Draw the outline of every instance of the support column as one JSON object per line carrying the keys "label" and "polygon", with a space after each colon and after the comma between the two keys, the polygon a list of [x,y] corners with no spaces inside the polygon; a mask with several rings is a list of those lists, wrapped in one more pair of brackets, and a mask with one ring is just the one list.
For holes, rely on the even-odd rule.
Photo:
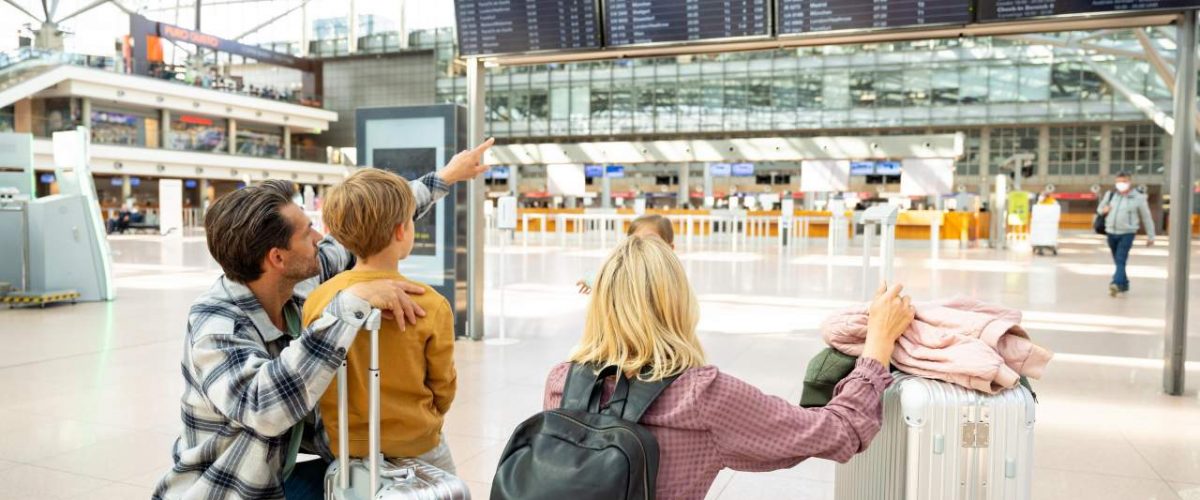
{"label": "support column", "polygon": [[26,98],[14,103],[14,131],[18,133],[33,133],[33,112],[32,99]]}
{"label": "support column", "polygon": [[358,25],[356,4],[356,0],[348,0],[348,41],[347,45],[349,54],[354,54],[358,52]]}
{"label": "support column", "polygon": [[679,181],[678,202],[679,208],[686,208],[689,201],[690,167],[690,163],[684,162],[679,168],[678,175]]}
{"label": "support column", "polygon": [[92,126],[91,109],[92,111],[91,100],[87,97],[81,97],[81,123],[90,130]]}
{"label": "support column", "polygon": [[1192,199],[1192,153],[1195,141],[1196,57],[1196,11],[1187,11],[1179,17],[1177,33],[1177,55],[1174,106],[1174,127],[1173,158],[1170,175],[1171,208],[1169,218],[1169,264],[1167,284],[1166,325],[1164,349],[1164,393],[1178,396],[1183,394],[1186,380],[1187,326],[1188,318]]}
{"label": "support column", "polygon": [[509,178],[507,182],[510,193],[514,196],[518,197],[519,202],[520,190],[520,165],[513,165],[509,166]]}
{"label": "support column", "polygon": [[607,171],[601,178],[601,191],[600,195],[601,201],[600,207],[605,209],[610,208],[612,204],[611,199],[611,180],[607,175]]}
{"label": "support column", "polygon": [[[1049,173],[1050,141],[1050,133],[1048,125],[1043,125],[1039,127],[1039,135],[1036,170],[1033,181],[1038,182],[1044,185],[1047,181],[1047,177]],[[1020,177],[1020,168],[1016,174]],[[1024,184],[1023,180],[1020,184]]]}
{"label": "support column", "polygon": [[132,192],[131,177],[130,175],[122,175],[121,198],[121,202],[122,204],[128,199],[132,196]]}
{"label": "support column", "polygon": [[300,14],[301,24],[300,39],[299,56],[305,58],[309,56],[310,32],[308,10],[308,2],[301,3],[301,16]]}
{"label": "support column", "polygon": [[[713,189],[713,179],[711,171],[711,163],[705,163],[703,169],[703,195],[705,208],[712,208],[715,204]],[[709,203],[711,199],[713,202]]]}
{"label": "support column", "polygon": [[228,121],[227,131],[228,153],[232,155],[237,154],[237,120],[230,118]]}
{"label": "support column", "polygon": [[[485,263],[484,246],[485,232],[484,228],[483,203],[485,188],[482,175],[467,182],[468,196],[467,249],[468,278],[467,287],[467,323],[465,327],[466,334],[475,340],[481,340],[484,335],[484,267]],[[485,93],[485,66],[479,58],[468,58],[467,63],[467,141],[469,147],[480,144],[484,139],[485,122],[484,117]]]}
{"label": "support column", "polygon": [[166,149],[173,149],[170,139],[171,133],[170,125],[171,119],[171,114],[170,110],[164,109],[160,111],[160,140],[161,148]]}
{"label": "support column", "polygon": [[[210,184],[208,178],[200,178],[198,181],[198,190],[200,198],[199,202],[202,216],[206,213],[212,200],[210,196]],[[203,225],[203,219],[199,222]]]}
{"label": "support column", "polygon": [[283,129],[283,159],[292,159],[292,151],[291,142],[292,144],[290,128],[285,126]]}
{"label": "support column", "polygon": [[989,198],[990,174],[990,127],[982,127],[980,134],[979,165],[980,184],[979,193],[981,200],[986,202]]}
{"label": "support column", "polygon": [[1105,124],[1101,126],[1100,160],[1099,173],[1099,179],[1105,179],[1109,178],[1111,172],[1112,158],[1111,152],[1112,146],[1112,125]]}
{"label": "support column", "polygon": [[407,17],[405,11],[407,0],[394,0],[398,11],[396,26],[399,38],[399,49],[404,50],[409,48],[409,32],[407,29]]}

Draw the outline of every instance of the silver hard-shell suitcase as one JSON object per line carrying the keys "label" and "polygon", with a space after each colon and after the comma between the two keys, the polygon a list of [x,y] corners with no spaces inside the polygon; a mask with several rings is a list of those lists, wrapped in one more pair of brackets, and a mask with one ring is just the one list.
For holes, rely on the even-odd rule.
{"label": "silver hard-shell suitcase", "polygon": [[410,458],[386,460],[380,453],[380,416],[379,409],[380,389],[378,349],[378,332],[382,316],[378,310],[372,310],[362,327],[370,331],[369,398],[369,459],[348,459],[349,444],[347,385],[346,378],[347,364],[344,359],[338,373],[338,400],[339,428],[338,459],[330,465],[325,475],[324,487],[326,500],[367,500],[371,499],[436,500],[470,500],[470,493],[466,483],[457,477],[420,460]]}
{"label": "silver hard-shell suitcase", "polygon": [[837,466],[835,474],[835,499],[842,500],[1028,500],[1031,494],[1036,403],[1031,392],[1021,385],[994,395],[985,394],[945,382],[900,374],[883,394],[883,423],[879,433],[866,451],[852,458],[847,464]]}

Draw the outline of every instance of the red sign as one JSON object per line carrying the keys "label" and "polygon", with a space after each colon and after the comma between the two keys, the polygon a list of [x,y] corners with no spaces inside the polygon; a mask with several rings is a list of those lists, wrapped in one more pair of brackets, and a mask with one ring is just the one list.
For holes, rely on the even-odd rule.
{"label": "red sign", "polygon": [[1079,193],[1053,193],[1053,198],[1061,200],[1096,200],[1098,196],[1094,193],[1088,192],[1083,192]]}
{"label": "red sign", "polygon": [[213,120],[205,118],[192,115],[183,115],[179,118],[181,122],[185,123],[198,125],[209,126],[213,125]]}

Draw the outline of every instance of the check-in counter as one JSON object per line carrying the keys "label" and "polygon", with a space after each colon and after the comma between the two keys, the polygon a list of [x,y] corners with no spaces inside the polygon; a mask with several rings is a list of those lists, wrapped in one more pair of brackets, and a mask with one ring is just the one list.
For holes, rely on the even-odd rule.
{"label": "check-in counter", "polygon": [[[987,214],[956,212],[918,211],[900,212],[896,233],[897,239],[912,240],[929,240],[932,229],[932,225],[938,214],[942,214],[939,239],[973,241],[987,237]],[[526,222],[532,232],[558,232],[557,216],[561,214],[581,215],[586,213],[584,209],[554,209],[532,208],[519,210],[518,230],[525,230]],[[696,217],[691,229],[692,235],[706,235],[713,229],[704,218],[713,214],[710,210],[677,210],[647,210],[647,214],[659,214],[671,217],[676,234],[684,234],[687,216]],[[793,213],[797,219],[807,218],[807,237],[828,237],[831,212],[797,210]],[[752,219],[765,219],[765,234],[756,235],[778,237],[780,210],[768,211],[749,211],[745,214]],[[563,221],[566,232],[575,232],[580,221],[576,218],[568,217]],[[635,214],[631,208],[616,209],[616,213],[629,216]],[[854,213],[847,210],[845,221],[853,221]],[[848,223],[844,228],[849,236],[854,228]]]}

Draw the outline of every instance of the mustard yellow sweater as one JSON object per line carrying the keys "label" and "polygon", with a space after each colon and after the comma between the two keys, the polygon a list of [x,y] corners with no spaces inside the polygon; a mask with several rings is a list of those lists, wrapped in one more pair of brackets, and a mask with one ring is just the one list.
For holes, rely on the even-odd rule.
{"label": "mustard yellow sweater", "polygon": [[[456,388],[456,373],[453,360],[454,339],[453,312],[445,298],[426,285],[424,295],[409,295],[427,314],[401,332],[394,320],[384,320],[379,333],[381,450],[386,457],[414,457],[429,451],[438,444],[444,417],[454,399]],[[348,367],[348,403],[350,456],[363,458],[368,452],[368,369],[370,357],[370,341],[368,331],[360,332],[347,353]],[[338,292],[357,283],[385,278],[406,279],[398,272],[348,270],[323,283],[306,299],[302,320],[306,326],[320,317],[324,309]],[[338,433],[337,382],[322,395],[319,406],[333,452],[337,454]]]}

